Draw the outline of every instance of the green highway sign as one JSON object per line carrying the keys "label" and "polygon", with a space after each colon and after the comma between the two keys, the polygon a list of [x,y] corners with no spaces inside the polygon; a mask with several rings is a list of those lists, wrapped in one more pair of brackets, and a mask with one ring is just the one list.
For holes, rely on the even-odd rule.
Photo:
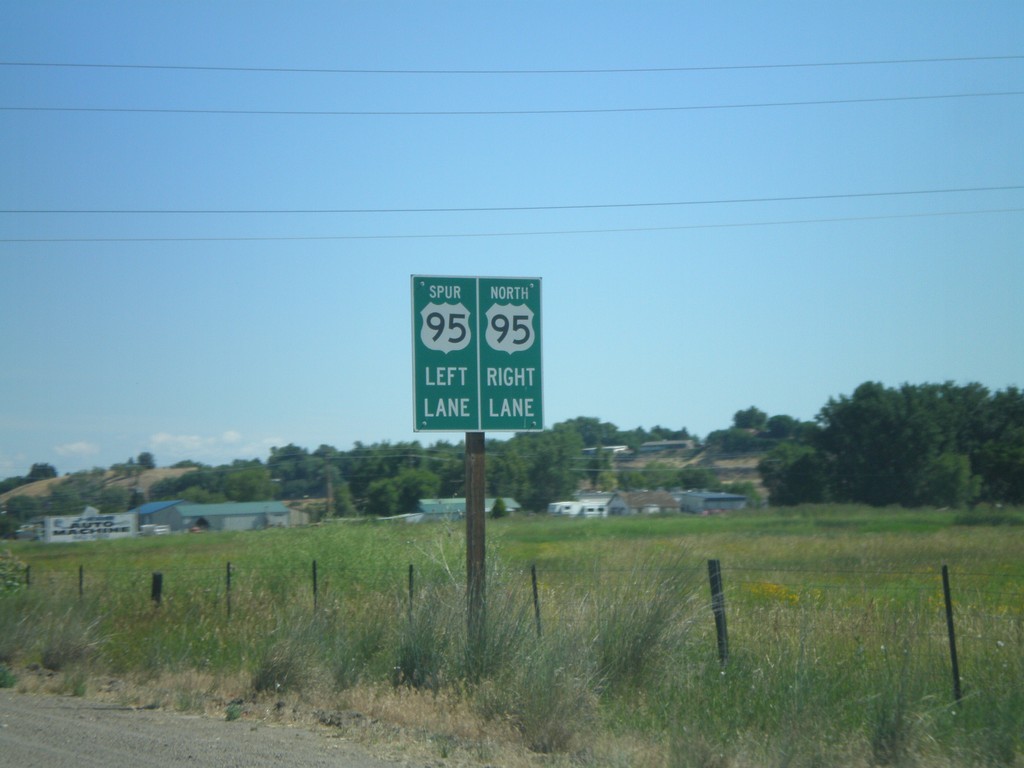
{"label": "green highway sign", "polygon": [[541,279],[535,278],[418,276],[412,276],[412,320],[414,391],[414,430],[419,431],[539,431],[543,429],[541,357]]}

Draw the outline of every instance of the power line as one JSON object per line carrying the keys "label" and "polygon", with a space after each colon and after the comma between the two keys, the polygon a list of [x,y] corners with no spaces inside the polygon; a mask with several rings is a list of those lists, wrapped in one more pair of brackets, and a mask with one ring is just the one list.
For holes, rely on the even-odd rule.
{"label": "power line", "polygon": [[0,214],[164,215],[168,214],[183,215],[268,215],[273,214],[306,215],[343,214],[370,214],[530,212],[539,211],[617,209],[694,206],[780,202],[794,202],[847,199],[1006,191],[1024,190],[1024,184],[1010,185],[904,190],[740,198],[719,198],[676,201],[658,201],[615,203],[502,206],[467,207],[386,208],[254,209],[0,209]]}
{"label": "power line", "polygon": [[904,96],[745,103],[647,107],[577,108],[490,110],[280,110],[258,109],[106,107],[92,107],[0,106],[0,111],[11,112],[56,113],[139,114],[219,115],[278,117],[282,116],[305,117],[438,117],[499,116],[576,115],[680,112],[868,104],[1019,96],[1024,95],[1024,91],[998,91]]}
{"label": "power line", "polygon": [[1019,213],[1024,212],[1024,208],[1005,208],[964,211],[951,211],[924,213],[786,220],[771,220],[751,222],[682,225],[672,226],[506,232],[421,234],[390,235],[382,234],[364,235],[284,236],[165,237],[90,237],[0,238],[0,244],[89,243],[229,242],[265,242],[434,239],[518,237],[537,236],[632,233],[775,226],[873,221],[987,214]]}
{"label": "power line", "polygon": [[943,57],[759,64],[644,67],[501,69],[424,69],[268,67],[136,64],[81,62],[45,62],[1,61],[0,66],[9,67],[85,69],[228,72],[253,73],[388,75],[540,75],[673,73],[812,68],[824,68],[997,61],[1010,61],[1024,59],[1024,55],[1004,55],[960,57]]}

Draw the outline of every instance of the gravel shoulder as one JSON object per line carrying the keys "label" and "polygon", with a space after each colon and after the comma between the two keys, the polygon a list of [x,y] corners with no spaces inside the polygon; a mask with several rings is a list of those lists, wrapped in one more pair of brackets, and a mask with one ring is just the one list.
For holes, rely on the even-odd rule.
{"label": "gravel shoulder", "polygon": [[300,765],[306,768],[396,768],[409,764],[387,762],[371,756],[360,746],[328,733],[293,727],[256,724],[242,720],[229,721],[157,710],[138,709],[115,704],[65,696],[19,693],[10,689],[0,689],[0,766],[27,768],[162,768],[185,765],[195,768],[278,768],[283,765]]}

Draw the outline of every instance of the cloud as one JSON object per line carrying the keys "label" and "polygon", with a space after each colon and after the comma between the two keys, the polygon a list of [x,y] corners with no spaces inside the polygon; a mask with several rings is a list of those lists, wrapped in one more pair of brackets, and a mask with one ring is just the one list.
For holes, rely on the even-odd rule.
{"label": "cloud", "polygon": [[26,458],[21,454],[11,455],[0,453],[0,478],[5,478],[23,475],[27,470]]}
{"label": "cloud", "polygon": [[78,442],[67,443],[55,446],[54,450],[61,456],[79,458],[91,456],[98,454],[101,450],[99,445],[86,441],[76,441]]}
{"label": "cloud", "polygon": [[150,437],[149,448],[161,464],[165,465],[188,459],[210,463],[226,463],[235,459],[262,458],[268,454],[271,447],[285,444],[280,438],[273,437],[245,440],[243,434],[235,430],[227,430],[217,435],[175,434],[164,432],[155,433]]}
{"label": "cloud", "polygon": [[164,432],[160,432],[151,436],[150,445],[153,449],[158,451],[162,450],[177,453],[193,451],[206,451],[218,444],[218,438],[195,435],[175,435]]}

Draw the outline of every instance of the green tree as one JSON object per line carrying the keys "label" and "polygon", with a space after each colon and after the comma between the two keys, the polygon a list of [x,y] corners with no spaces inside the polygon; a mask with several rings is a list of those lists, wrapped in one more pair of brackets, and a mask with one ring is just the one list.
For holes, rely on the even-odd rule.
{"label": "green tree", "polygon": [[196,499],[197,492],[201,490],[204,497],[217,497],[219,501],[225,500],[223,490],[224,476],[233,470],[230,466],[214,467],[198,465],[195,470],[184,474],[179,477],[166,478],[155,484],[150,489],[150,500],[163,500],[186,499],[198,503]]}
{"label": "green tree", "polygon": [[749,481],[740,481],[731,483],[723,484],[722,489],[725,492],[745,496],[751,506],[756,507],[761,505],[762,499],[755,484]]}
{"label": "green tree", "polygon": [[674,430],[670,428],[655,425],[648,430],[647,440],[653,441],[664,440],[684,440],[690,437],[688,430],[684,427],[679,430]]}
{"label": "green tree", "polygon": [[981,497],[992,502],[1000,501],[1011,504],[1024,504],[1024,392],[1017,388],[1011,387],[1004,391],[998,392],[987,401],[978,431],[982,437],[977,448],[972,455],[972,467],[982,478]]}
{"label": "green tree", "polygon": [[868,382],[858,386],[852,395],[829,400],[818,416],[822,426],[819,443],[830,466],[832,491],[837,501],[866,503],[877,506],[896,504],[909,505],[913,492],[910,487],[919,477],[922,462],[927,455],[927,444],[934,438],[926,432],[927,426],[907,418],[911,399],[899,391],[885,388],[881,383]]}
{"label": "green tree", "polygon": [[347,483],[341,483],[334,486],[334,504],[333,515],[337,517],[351,517],[357,514],[356,510],[349,487]]}
{"label": "green tree", "polygon": [[136,463],[134,458],[129,458],[126,462],[112,465],[109,470],[116,476],[122,478],[133,478],[137,479],[143,468]]}
{"label": "green tree", "polygon": [[767,453],[760,461],[758,467],[763,482],[769,493],[769,503],[778,506],[789,506],[804,503],[819,503],[827,500],[828,494],[827,488],[828,482],[826,467],[819,452],[812,446],[793,442],[783,442]]}
{"label": "green tree", "polygon": [[79,487],[75,483],[61,482],[53,487],[50,494],[45,503],[45,514],[55,516],[70,516],[80,514],[86,505],[86,500],[79,492]]}
{"label": "green tree", "polygon": [[122,486],[109,486],[102,489],[93,501],[93,505],[103,514],[113,514],[122,513],[128,510],[129,506],[130,493],[128,489]]}
{"label": "green tree", "polygon": [[838,500],[878,505],[897,504],[909,507],[925,505],[956,506],[971,503],[979,498],[989,501],[1024,501],[1024,397],[1014,388],[992,395],[980,384],[957,385],[952,383],[909,385],[889,389],[878,383],[864,382],[851,395],[829,400],[818,415],[819,429],[812,439],[827,468],[830,492]]}
{"label": "green tree", "polygon": [[309,496],[322,497],[326,495],[326,476],[324,472],[324,459],[318,456],[312,456],[306,449],[293,444],[280,447],[272,447],[266,465],[273,480],[279,487],[279,497],[287,499],[299,499]]}
{"label": "green tree", "polygon": [[[438,441],[429,449],[430,469],[440,479],[440,488],[437,495],[441,497],[455,497],[464,496],[465,472],[465,461],[464,444],[453,445],[445,441]],[[498,441],[490,441],[486,449],[490,454],[491,446]],[[488,476],[491,471],[490,464],[488,468]]]}
{"label": "green tree", "polygon": [[731,454],[755,452],[761,450],[766,446],[764,440],[751,433],[747,429],[734,427],[726,430],[718,430],[709,434],[705,442],[708,451]]}
{"label": "green tree", "polygon": [[36,463],[32,465],[29,473],[26,477],[26,482],[35,482],[41,480],[54,478],[58,476],[56,469],[51,465],[47,463]]}
{"label": "green tree", "polygon": [[267,500],[275,497],[275,487],[268,469],[262,466],[244,466],[227,473],[223,486],[223,492],[228,500],[242,502]]}
{"label": "green tree", "polygon": [[9,513],[4,514],[0,512],[0,539],[12,538],[16,533],[20,524],[18,519],[13,514]]}
{"label": "green tree", "polygon": [[972,475],[970,459],[965,455],[948,452],[935,457],[925,468],[918,497],[919,504],[938,506],[964,507],[977,496],[981,482],[980,478]]}
{"label": "green tree", "polygon": [[679,474],[679,467],[662,461],[652,461],[644,467],[643,472],[644,481],[643,486],[649,489],[666,488],[671,488],[676,485]]}
{"label": "green tree", "polygon": [[507,514],[507,508],[503,498],[497,497],[490,511],[490,516],[495,519],[504,518]]}
{"label": "green tree", "polygon": [[340,461],[343,474],[350,485],[353,496],[357,498],[366,498],[369,487],[376,480],[396,477],[403,467],[415,468],[421,466],[427,459],[421,444],[417,442],[381,443],[366,446],[358,441],[353,450],[345,454]]}
{"label": "green tree", "polygon": [[489,441],[486,470],[486,482],[489,494],[493,496],[502,496],[522,500],[529,485],[529,469],[527,461],[521,450],[523,446],[516,439],[503,442]]}
{"label": "green tree", "polygon": [[733,421],[733,427],[739,429],[760,431],[764,430],[767,425],[768,419],[767,414],[754,406],[750,406],[749,408],[738,411],[734,414]]}
{"label": "green tree", "polygon": [[521,501],[525,508],[534,511],[546,509],[549,502],[571,496],[579,486],[578,462],[582,449],[582,440],[574,430],[557,430],[519,434],[514,439],[522,443],[522,452],[528,463],[528,485],[524,492]]}
{"label": "green tree", "polygon": [[399,494],[395,482],[390,478],[380,478],[371,482],[367,488],[366,495],[367,510],[372,514],[380,516],[391,516],[398,513],[398,504]]}
{"label": "green tree", "polygon": [[601,472],[597,479],[595,489],[604,492],[614,491],[619,486],[617,473],[610,468]]}
{"label": "green tree", "polygon": [[580,438],[584,447],[620,444],[620,432],[616,426],[608,422],[601,422],[598,418],[580,416],[555,425],[554,430],[570,430],[576,432]]}
{"label": "green tree", "polygon": [[624,469],[619,471],[617,475],[618,487],[623,490],[629,491],[642,489],[647,487],[647,480],[646,475],[642,471],[630,469]]}
{"label": "green tree", "polygon": [[156,463],[153,453],[146,451],[148,452],[141,452],[136,459],[137,464],[144,469],[150,470],[156,468]]}
{"label": "green tree", "polygon": [[775,440],[789,439],[798,437],[802,426],[798,420],[788,415],[774,415],[767,420],[766,427],[764,431],[764,437]]}
{"label": "green tree", "polygon": [[594,451],[589,457],[586,464],[586,475],[590,483],[592,489],[597,489],[600,483],[602,476],[609,472],[612,467],[612,455],[610,451],[605,449],[601,443],[594,447]]}
{"label": "green tree", "polygon": [[22,476],[13,476],[0,481],[0,494],[3,494],[28,483],[28,479]]}
{"label": "green tree", "polygon": [[432,498],[437,498],[440,488],[440,478],[429,470],[414,468],[403,468],[394,480],[394,485],[397,492],[396,509],[399,514],[409,513],[416,510],[421,499]]}
{"label": "green tree", "polygon": [[194,485],[186,488],[179,494],[174,494],[187,502],[198,504],[212,504],[223,503],[229,500],[224,493],[215,490],[211,490],[200,485]]}
{"label": "green tree", "polygon": [[38,498],[24,495],[10,497],[5,504],[8,518],[12,516],[21,523],[27,522],[29,520],[36,517],[42,516],[45,512],[42,501]]}
{"label": "green tree", "polygon": [[196,469],[207,467],[202,463],[190,459],[186,459],[177,462],[171,466],[174,468],[179,469],[183,468]]}
{"label": "green tree", "polygon": [[685,467],[678,470],[675,483],[678,487],[686,489],[699,489],[716,490],[720,487],[720,483],[717,477],[713,471],[707,468],[691,467]]}
{"label": "green tree", "polygon": [[924,505],[958,506],[971,501],[988,482],[983,457],[993,438],[985,422],[992,406],[986,390],[978,385],[930,384],[887,388],[878,383],[868,382],[859,386],[852,395],[830,400],[817,416],[821,428],[815,441],[828,468],[830,488],[834,499],[878,505],[897,504],[910,507]]}

